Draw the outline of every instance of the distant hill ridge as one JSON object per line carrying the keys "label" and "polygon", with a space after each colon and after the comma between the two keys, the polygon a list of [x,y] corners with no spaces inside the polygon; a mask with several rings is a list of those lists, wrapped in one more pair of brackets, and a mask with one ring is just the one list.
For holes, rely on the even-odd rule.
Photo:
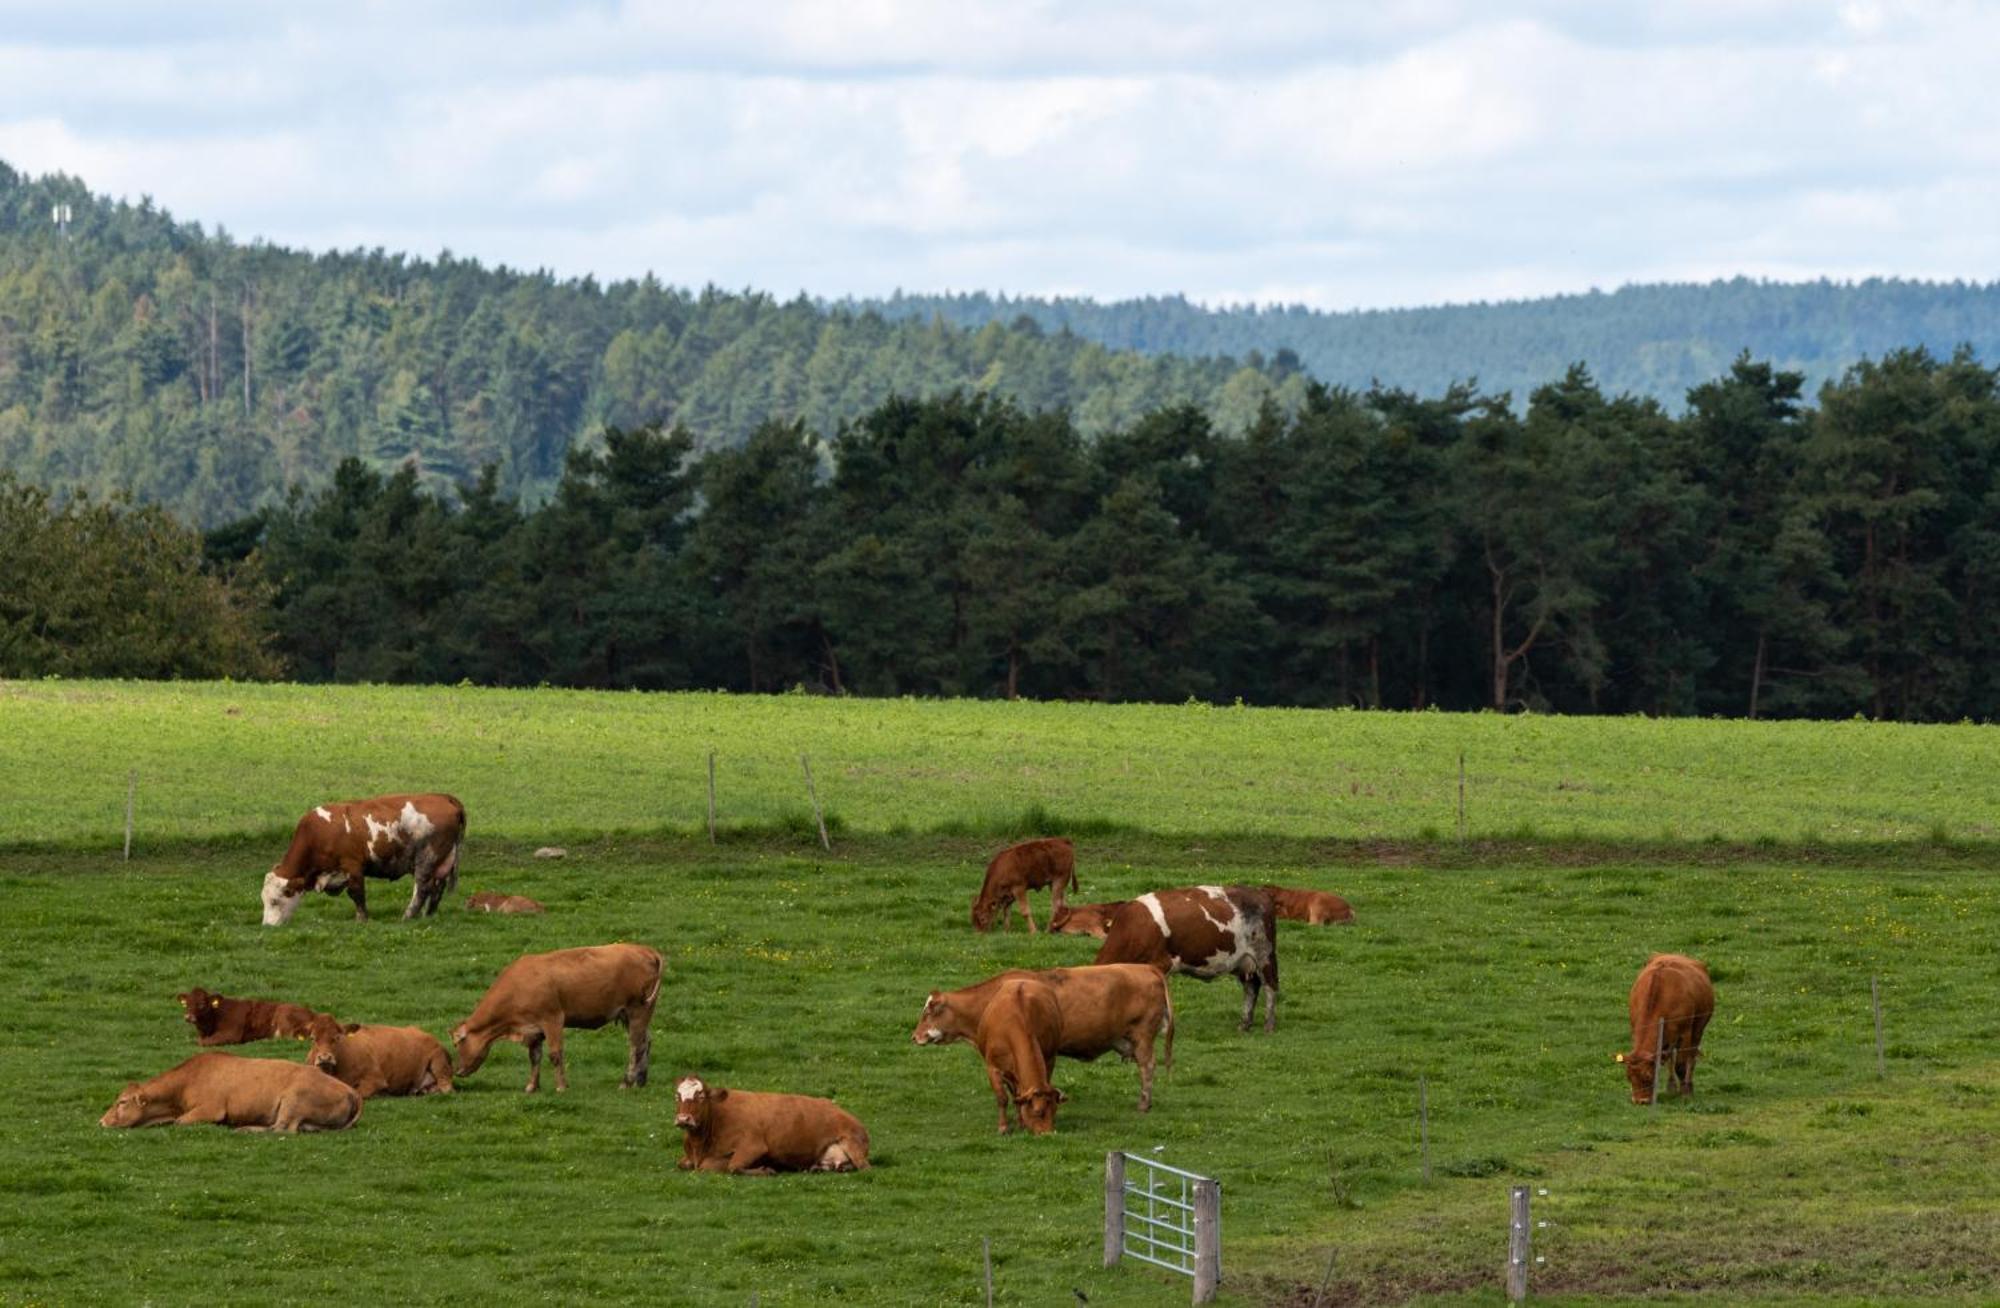
{"label": "distant hill ridge", "polygon": [[[443,253],[431,260],[365,250],[311,254],[202,229],[153,206],[95,196],[75,177],[26,177],[0,162],[0,468],[42,485],[126,492],[210,524],[279,499],[292,484],[319,485],[347,455],[385,467],[413,460],[433,483],[459,482],[494,464],[503,490],[535,498],[555,485],[568,450],[613,426],[685,424],[701,449],[738,444],[767,420],[801,421],[822,438],[896,394],[923,397],[958,390],[992,392],[1031,410],[1063,409],[1086,436],[1122,429],[1166,405],[1195,405],[1225,433],[1241,432],[1268,402],[1295,413],[1314,378],[1361,389],[1374,381],[1431,395],[1466,377],[1517,399],[1584,360],[1607,392],[1646,394],[1677,410],[1688,388],[1719,376],[1743,349],[1822,382],[1856,359],[1919,343],[1945,353],[1962,342],[2000,359],[2000,287],[1899,281],[1646,287],[1504,304],[1326,314],[1297,307],[1203,309],[1178,296],[1110,304],[973,294],[833,302],[667,286],[652,278],[608,283],[491,267]],[[55,204],[70,206],[63,229],[50,222]]]}
{"label": "distant hill ridge", "polygon": [[1559,378],[1570,362],[1585,362],[1606,392],[1649,396],[1678,412],[1689,389],[1719,376],[1742,351],[1807,376],[1809,395],[1859,360],[1918,344],[1944,356],[1966,343],[1983,359],[2000,358],[2000,282],[1931,282],[1890,278],[1784,283],[1739,277],[1702,284],[1642,284],[1527,300],[1326,312],[1297,305],[1205,307],[1175,295],[1116,301],[970,293],[827,301],[895,319],[940,319],[963,327],[1029,321],[1045,332],[1067,331],[1112,348],[1192,356],[1275,357],[1287,349],[1316,380],[1363,390],[1373,382],[1430,395],[1471,377],[1487,392],[1510,391],[1519,400],[1535,387]]}

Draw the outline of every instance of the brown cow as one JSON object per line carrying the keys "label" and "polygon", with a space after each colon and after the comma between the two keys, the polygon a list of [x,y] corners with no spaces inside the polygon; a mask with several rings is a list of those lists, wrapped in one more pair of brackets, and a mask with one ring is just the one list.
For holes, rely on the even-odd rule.
{"label": "brown cow", "polygon": [[[995,996],[1011,981],[1034,980],[1049,988],[1056,1007],[1056,1029],[1048,1053],[1089,1062],[1111,1051],[1138,1065],[1140,1083],[1139,1112],[1149,1112],[1154,1074],[1154,1045],[1157,1035],[1166,1036],[1162,1065],[1171,1070],[1175,1016],[1164,974],[1141,964],[1010,971],[974,985],[949,992],[931,991],[911,1037],[920,1046],[967,1040],[979,1045],[981,1025]],[[995,1081],[996,1098],[1001,1098],[1002,1130],[1006,1121],[1006,1103]]]}
{"label": "brown cow", "polygon": [[524,896],[483,891],[472,894],[466,902],[467,910],[513,914],[541,914],[545,912],[544,906],[532,899]]}
{"label": "brown cow", "polygon": [[312,1023],[324,1015],[304,1006],[274,1001],[231,998],[196,987],[175,996],[184,1009],[184,1020],[195,1027],[200,1046],[239,1044],[279,1038],[290,1039],[309,1039]]}
{"label": "brown cow", "polygon": [[107,1129],[154,1125],[213,1124],[246,1130],[290,1132],[346,1129],[354,1124],[362,1112],[362,1097],[351,1088],[316,1068],[283,1060],[249,1058],[214,1051],[197,1054],[148,1081],[130,1083],[99,1121]]}
{"label": "brown cow", "polygon": [[456,1076],[464,1077],[478,1070],[496,1040],[516,1040],[527,1046],[532,1071],[525,1088],[530,1094],[538,1089],[545,1042],[555,1069],[558,1092],[568,1089],[562,1037],[564,1028],[596,1029],[615,1019],[627,1028],[630,1054],[622,1086],[645,1086],[649,1072],[650,1024],[661,982],[663,959],[659,952],[642,944],[622,943],[524,955],[503,969],[470,1016],[451,1033],[457,1056]]}
{"label": "brown cow", "polygon": [[420,1028],[343,1024],[323,1015],[312,1027],[313,1045],[306,1061],[353,1088],[362,1096],[447,1094],[453,1091],[451,1064],[440,1042]]}
{"label": "brown cow", "polygon": [[355,904],[357,920],[367,921],[365,880],[370,877],[392,881],[410,874],[414,879],[413,895],[403,917],[409,920],[425,910],[434,915],[445,892],[454,886],[465,827],[464,808],[456,798],[443,794],[393,794],[370,799],[319,805],[300,818],[286,853],[265,877],[262,895],[264,926],[286,923],[307,891],[319,890],[330,895],[345,890]]}
{"label": "brown cow", "polygon": [[1272,897],[1277,918],[1306,922],[1314,926],[1333,924],[1352,925],[1356,918],[1349,903],[1336,894],[1308,889],[1298,889],[1267,885],[1262,888]]}
{"label": "brown cow", "polygon": [[1114,914],[1095,963],[1146,963],[1164,972],[1182,972],[1204,981],[1227,975],[1237,976],[1244,990],[1244,1008],[1239,1030],[1249,1030],[1259,988],[1265,989],[1265,1031],[1274,1031],[1278,981],[1275,914],[1269,895],[1259,888],[1243,886],[1203,886],[1150,892],[1123,904]]}
{"label": "brown cow", "polygon": [[989,930],[997,914],[1004,928],[1007,924],[1006,910],[1009,899],[1015,902],[1031,933],[1037,930],[1029,905],[1029,890],[1047,887],[1052,891],[1052,912],[1060,912],[1064,904],[1065,889],[1077,889],[1073,843],[1068,838],[1056,837],[1023,841],[1000,850],[988,864],[982,885],[972,903],[971,922],[981,933]]}
{"label": "brown cow", "polygon": [[1112,915],[1128,901],[1113,901],[1101,903],[1063,906],[1055,909],[1050,920],[1050,930],[1060,933],[1088,935],[1102,939],[1107,933]]}
{"label": "brown cow", "polygon": [[679,1169],[767,1175],[780,1171],[851,1171],[868,1169],[869,1135],[860,1121],[830,1100],[800,1095],[736,1090],[711,1086],[691,1075],[678,1081],[675,1125],[685,1133]]}
{"label": "brown cow", "polygon": [[1672,1076],[1684,1098],[1691,1096],[1694,1065],[1699,1056],[1701,1037],[1714,1012],[1716,994],[1704,963],[1685,955],[1655,954],[1640,971],[1628,998],[1633,1049],[1615,1056],[1624,1065],[1634,1104],[1649,1104],[1657,1095],[1658,1057],[1672,1057]]}

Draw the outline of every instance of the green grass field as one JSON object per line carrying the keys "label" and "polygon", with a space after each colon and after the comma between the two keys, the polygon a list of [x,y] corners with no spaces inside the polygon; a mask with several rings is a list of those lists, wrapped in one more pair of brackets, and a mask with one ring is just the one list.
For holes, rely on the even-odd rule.
{"label": "green grass field", "polygon": [[[41,683],[0,685],[0,998],[13,1016],[0,1035],[0,1303],[536,1300],[737,1303],[980,1303],[980,1239],[992,1238],[999,1303],[1184,1303],[1186,1283],[1149,1270],[1099,1266],[1102,1158],[1124,1147],[1223,1179],[1226,1301],[1309,1304],[1334,1253],[1326,1302],[1500,1301],[1508,1185],[1539,1188],[1537,1298],[1983,1302],[2000,1295],[2000,1081],[1995,877],[1986,729],[1669,723],[577,694]],[[1088,962],[1094,941],[971,932],[965,908],[996,837],[1036,805],[1077,826],[1084,898],[1212,880],[1278,880],[1340,890],[1358,909],[1354,929],[1282,929],[1283,998],[1276,1036],[1237,1034],[1238,989],[1176,980],[1177,1061],[1142,1118],[1129,1064],[1057,1065],[1068,1102],[1052,1138],[998,1137],[976,1054],[909,1044],[924,992],[1014,966]],[[349,1018],[448,1029],[518,953],[623,938],[653,943],[668,956],[650,1089],[620,1092],[621,1032],[572,1033],[570,1094],[521,1095],[526,1056],[506,1046],[452,1098],[372,1101],[354,1132],[284,1139],[199,1128],[107,1133],[94,1123],[125,1081],[162,1071],[194,1050],[172,994],[192,984],[307,1002]],[[462,889],[516,890],[549,904],[546,918],[396,921],[407,887],[372,885],[377,922],[355,925],[344,901],[316,897],[281,931],[257,926],[256,885],[290,819],[317,799],[420,784],[455,789],[472,814]],[[835,1095],[870,1126],[877,1165],[868,1175],[736,1178],[679,1174],[669,1079],[685,1070],[744,1087]],[[1721,999],[1692,1105],[1632,1108],[1611,1054],[1625,1045],[1624,993],[1646,953],[1672,948],[1709,960]],[[830,856],[800,836],[802,749],[843,829]],[[703,755],[714,747],[732,836],[716,847],[699,834]],[[132,864],[118,862],[125,767],[141,769],[140,837]],[[1471,756],[1473,841],[1451,840],[1458,748]],[[1428,1083],[1433,1181],[1421,1179],[1417,1078]],[[1887,1077],[1877,1078],[1869,979],[1882,985]],[[561,863],[529,857],[551,837],[570,843]]]}

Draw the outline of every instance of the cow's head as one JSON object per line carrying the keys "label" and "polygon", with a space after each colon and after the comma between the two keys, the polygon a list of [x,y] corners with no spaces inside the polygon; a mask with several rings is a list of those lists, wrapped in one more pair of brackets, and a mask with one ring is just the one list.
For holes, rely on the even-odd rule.
{"label": "cow's head", "polygon": [[988,899],[984,887],[974,895],[971,906],[971,923],[975,929],[983,933],[989,930],[993,920],[995,904]]}
{"label": "cow's head", "polygon": [[948,1043],[959,1037],[954,1033],[951,1013],[942,993],[934,990],[930,992],[911,1037],[914,1044],[925,1045]]}
{"label": "cow's head", "polygon": [[1054,1132],[1057,1106],[1066,1101],[1066,1095],[1051,1085],[1040,1089],[1016,1095],[1015,1102],[1022,1124],[1030,1133],[1046,1134]]}
{"label": "cow's head", "polygon": [[263,909],[262,924],[268,926],[277,926],[288,922],[303,895],[303,887],[294,888],[279,872],[280,865],[275,863],[264,879],[261,897]]}
{"label": "cow's head", "polygon": [[308,1064],[332,1075],[338,1062],[337,1045],[347,1032],[337,1020],[327,1014],[319,1014],[313,1020],[309,1028],[307,1037],[312,1043],[306,1059]]}
{"label": "cow's head", "polygon": [[680,1079],[676,1084],[676,1127],[691,1134],[702,1135],[708,1133],[715,1104],[725,1101],[729,1093],[726,1088],[708,1086],[700,1077],[689,1076]]}
{"label": "cow's head", "polygon": [[1623,1052],[1614,1055],[1616,1061],[1623,1065],[1631,1090],[1631,1096],[1633,1104],[1644,1105],[1651,1103],[1653,1098],[1656,1059],[1653,1053]]}
{"label": "cow's head", "polygon": [[454,1076],[469,1076],[479,1069],[496,1039],[491,1035],[472,1035],[469,1019],[457,1026],[450,1034],[454,1049]]}
{"label": "cow's head", "polygon": [[1050,920],[1051,930],[1060,933],[1089,935],[1100,939],[1107,936],[1111,914],[1119,905],[1115,903],[1104,904],[1064,905],[1055,911]]}
{"label": "cow's head", "polygon": [[158,1115],[139,1082],[128,1083],[114,1103],[100,1119],[100,1126],[107,1128],[123,1128],[141,1126]]}
{"label": "cow's head", "polygon": [[187,992],[182,992],[176,995],[176,999],[184,1009],[184,1022],[200,1027],[203,1013],[219,1006],[220,997],[211,995],[204,989],[197,987]]}

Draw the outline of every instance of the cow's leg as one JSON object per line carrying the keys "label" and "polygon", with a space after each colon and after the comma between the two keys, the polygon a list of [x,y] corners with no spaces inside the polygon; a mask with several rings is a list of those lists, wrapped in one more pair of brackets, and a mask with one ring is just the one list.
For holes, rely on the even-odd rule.
{"label": "cow's leg", "polygon": [[1019,912],[1026,921],[1028,930],[1032,933],[1037,933],[1037,928],[1031,912],[1028,889],[1024,884],[1016,893]]}
{"label": "cow's leg", "polygon": [[1144,1113],[1150,1110],[1155,1065],[1154,1052],[1154,1035],[1151,1022],[1146,1022],[1128,1041],[1127,1057],[1137,1063],[1140,1082],[1140,1095],[1137,1111]]}
{"label": "cow's leg", "polygon": [[427,896],[427,886],[424,878],[420,874],[414,881],[411,898],[402,917],[406,921],[419,916]]}
{"label": "cow's leg", "polygon": [[531,1067],[530,1076],[525,1088],[526,1093],[538,1092],[541,1070],[543,1034],[537,1030],[522,1036],[523,1043],[527,1046]]}
{"label": "cow's leg", "polygon": [[1243,1010],[1238,1030],[1247,1032],[1252,1024],[1257,996],[1262,986],[1261,978],[1255,973],[1247,973],[1239,977],[1243,990]]}
{"label": "cow's leg", "polygon": [[563,1026],[558,1020],[552,1023],[545,1023],[542,1032],[556,1076],[556,1087],[558,1092],[566,1092],[568,1087],[563,1047]]}
{"label": "cow's leg", "polygon": [[642,1087],[646,1085],[649,1073],[650,1053],[650,1012],[643,1017],[628,1014],[625,1020],[629,1046],[628,1068],[620,1085],[628,1087]]}
{"label": "cow's leg", "polygon": [[1008,1133],[1010,1129],[1009,1110],[1012,1098],[1006,1086],[1004,1078],[998,1069],[989,1064],[986,1069],[998,1109],[998,1119],[997,1132],[1003,1134]]}
{"label": "cow's leg", "polygon": [[1265,1029],[1267,1033],[1275,1032],[1275,1007],[1279,992],[1277,956],[1274,949],[1264,966],[1263,975],[1265,990]]}
{"label": "cow's leg", "polygon": [[356,868],[347,876],[346,891],[356,907],[356,921],[365,922],[369,920],[366,901],[365,875],[362,869]]}

